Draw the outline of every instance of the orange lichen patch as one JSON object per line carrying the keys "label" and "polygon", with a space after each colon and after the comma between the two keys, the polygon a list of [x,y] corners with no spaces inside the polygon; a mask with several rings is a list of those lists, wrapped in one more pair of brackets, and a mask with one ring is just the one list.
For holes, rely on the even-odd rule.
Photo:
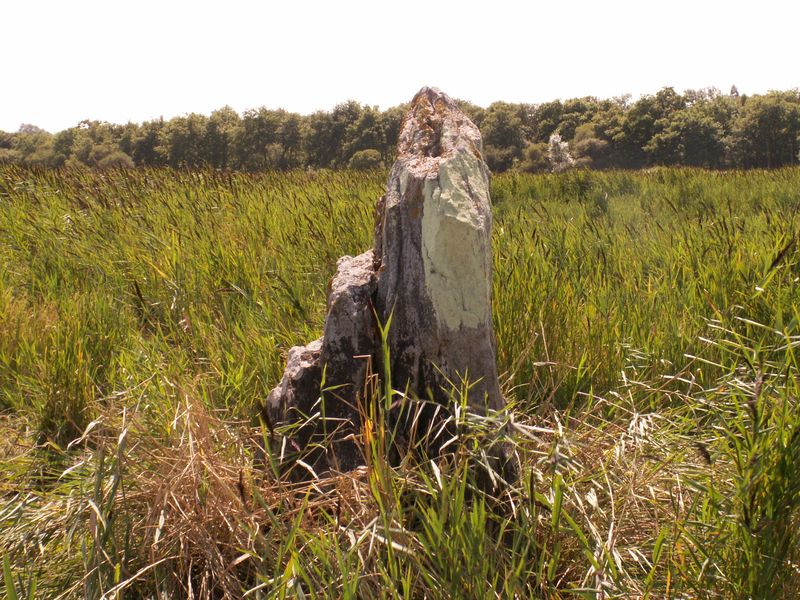
{"label": "orange lichen patch", "polygon": [[443,127],[446,120],[459,112],[453,101],[437,90],[429,88],[424,88],[413,98],[407,118],[402,125],[398,143],[398,154],[422,157],[438,157],[442,152],[440,140]]}

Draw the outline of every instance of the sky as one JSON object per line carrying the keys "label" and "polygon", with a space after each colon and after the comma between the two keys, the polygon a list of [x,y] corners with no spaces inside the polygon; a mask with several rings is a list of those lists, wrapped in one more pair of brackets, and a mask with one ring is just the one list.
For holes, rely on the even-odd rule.
{"label": "sky", "polygon": [[497,100],[534,103],[584,96],[609,98],[629,93],[635,98],[671,85],[678,91],[714,86],[727,93],[732,85],[747,94],[800,87],[796,1],[640,0],[457,1],[417,0],[294,0],[270,1],[228,0],[215,2],[172,0],[0,0],[0,130],[15,131],[25,122],[54,132],[76,125],[85,118],[124,124],[197,112],[205,115],[227,104],[238,111],[264,106],[308,114],[350,99],[383,109],[408,101],[422,85],[438,86],[451,96],[486,106]]}

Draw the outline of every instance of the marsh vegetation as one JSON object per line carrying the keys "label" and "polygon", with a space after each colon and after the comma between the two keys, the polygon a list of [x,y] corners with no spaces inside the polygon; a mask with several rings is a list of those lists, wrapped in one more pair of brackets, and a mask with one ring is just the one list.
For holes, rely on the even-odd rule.
{"label": "marsh vegetation", "polygon": [[[254,174],[145,168],[130,170],[40,169],[0,164],[0,535],[7,597],[170,598],[402,597],[459,598],[566,597],[791,598],[800,591],[797,563],[800,495],[800,407],[798,403],[800,169],[717,172],[689,169],[497,175],[491,183],[494,206],[494,319],[501,384],[511,409],[488,418],[506,424],[503,435],[520,456],[520,478],[509,485],[476,486],[486,468],[480,450],[493,443],[497,428],[458,409],[452,412],[460,433],[446,458],[389,465],[383,458],[380,411],[373,412],[362,436],[368,467],[327,480],[298,484],[281,477],[271,466],[269,448],[281,448],[281,434],[259,420],[257,408],[280,377],[288,348],[320,334],[327,287],[338,256],[363,252],[372,243],[373,210],[386,178],[381,171],[295,171]],[[385,392],[375,380],[370,388],[376,400]]]}

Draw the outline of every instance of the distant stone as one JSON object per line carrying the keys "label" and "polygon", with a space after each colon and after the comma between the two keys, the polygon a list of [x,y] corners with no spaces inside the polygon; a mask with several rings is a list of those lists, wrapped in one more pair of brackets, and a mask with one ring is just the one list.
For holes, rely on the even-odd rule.
{"label": "distant stone", "polygon": [[446,406],[457,396],[464,382],[470,382],[467,397],[471,411],[485,414],[488,409],[500,409],[505,405],[498,383],[491,309],[492,303],[491,212],[488,169],[482,158],[482,140],[478,129],[447,95],[434,88],[423,88],[414,98],[400,131],[396,160],[389,176],[386,193],[378,203],[374,249],[357,256],[340,258],[331,286],[323,337],[306,346],[291,348],[283,378],[267,399],[266,413],[271,422],[299,424],[293,438],[298,448],[309,452],[302,460],[316,471],[331,469],[344,471],[364,463],[359,444],[368,364],[377,367],[382,359],[378,323],[391,322],[388,335],[393,389]]}

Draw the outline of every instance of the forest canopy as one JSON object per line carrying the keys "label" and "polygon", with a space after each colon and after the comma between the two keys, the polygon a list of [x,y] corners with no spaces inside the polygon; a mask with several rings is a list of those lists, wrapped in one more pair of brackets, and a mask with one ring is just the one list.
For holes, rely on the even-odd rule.
{"label": "forest canopy", "polygon": [[[769,168],[797,164],[800,159],[800,90],[772,91],[762,95],[740,95],[734,86],[727,95],[714,88],[676,92],[671,86],[633,101],[630,96],[602,99],[587,97],[533,104],[496,102],[484,109],[464,100],[458,103],[481,129],[485,146],[485,159],[493,171],[560,171],[571,168],[632,169],[663,165],[675,165],[711,168]],[[80,166],[101,168],[147,166],[255,171],[301,168],[381,168],[391,163],[405,105],[382,110],[349,100],[329,110],[302,115],[281,109],[256,108],[239,113],[227,106],[214,111],[210,116],[193,113],[178,117],[122,125],[88,119],[55,135],[33,125],[22,125],[17,132],[0,132],[0,162],[51,167]]]}

